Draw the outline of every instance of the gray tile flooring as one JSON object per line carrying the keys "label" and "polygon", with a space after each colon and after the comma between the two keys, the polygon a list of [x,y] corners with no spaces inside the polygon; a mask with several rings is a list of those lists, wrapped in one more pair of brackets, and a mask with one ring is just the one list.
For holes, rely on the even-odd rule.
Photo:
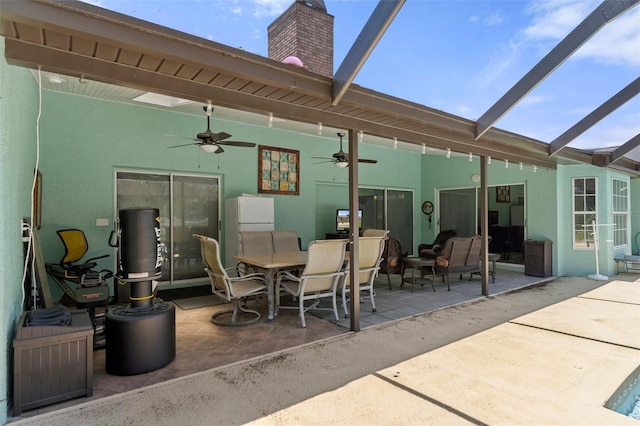
{"label": "gray tile flooring", "polygon": [[[481,279],[479,275],[474,275],[469,281],[469,274],[464,274],[462,280],[457,276],[451,276],[451,291],[447,290],[446,282],[442,282],[441,278],[436,277],[435,286],[436,292],[433,291],[430,281],[423,286],[415,285],[412,293],[410,283],[401,284],[401,277],[397,275],[391,275],[391,290],[389,288],[386,274],[376,277],[374,297],[377,310],[373,313],[368,297],[362,297],[360,307],[360,324],[362,328],[425,313],[477,299],[482,297]],[[493,296],[507,291],[511,291],[549,280],[542,278],[524,275],[523,272],[498,269],[496,275],[495,283],[489,282],[489,295]],[[336,323],[340,326],[350,329],[350,318],[344,318],[344,313],[339,300],[339,312],[342,318]],[[312,314],[334,323],[336,322],[331,312],[321,311]],[[325,307],[330,306],[326,301],[321,306]],[[407,271],[405,278],[410,277]]]}
{"label": "gray tile flooring", "polygon": [[[336,322],[332,312],[310,313],[306,315],[307,329],[301,328],[297,310],[282,310],[273,322],[266,322],[266,303],[262,302],[258,308],[263,314],[263,318],[257,323],[242,327],[217,327],[210,322],[211,313],[227,307],[222,305],[186,310],[176,307],[176,358],[168,365],[153,372],[132,376],[117,376],[105,373],[105,349],[94,350],[93,375],[93,396],[88,398],[78,398],[49,406],[24,412],[22,418],[71,406],[94,399],[101,398],[236,362],[263,355],[349,332],[351,319],[345,318],[339,302],[340,320]],[[465,274],[463,280],[451,280],[451,291],[447,291],[447,286],[438,278],[435,283],[436,291],[430,285],[416,286],[412,294],[410,285],[401,286],[400,275],[391,275],[392,286],[389,290],[386,274],[377,277],[375,283],[376,312],[371,312],[371,305],[365,298],[361,304],[361,328],[409,317],[482,298],[480,277],[475,274],[470,282],[469,275]],[[489,294],[493,295],[529,286],[549,279],[526,276],[522,273],[498,269],[495,283],[489,283]]]}

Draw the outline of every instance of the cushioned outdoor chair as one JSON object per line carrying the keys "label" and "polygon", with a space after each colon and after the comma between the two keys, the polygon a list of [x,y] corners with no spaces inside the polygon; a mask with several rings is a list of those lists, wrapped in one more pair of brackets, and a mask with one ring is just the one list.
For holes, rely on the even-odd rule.
{"label": "cushioned outdoor chair", "polygon": [[418,247],[418,253],[420,257],[435,258],[438,254],[443,248],[445,244],[449,239],[457,236],[457,231],[453,229],[444,230],[439,233],[431,244],[420,244]]}
{"label": "cushioned outdoor chair", "polygon": [[402,258],[407,256],[408,253],[403,251],[399,240],[391,237],[385,240],[385,244],[381,262],[379,272],[387,275],[389,289],[391,289],[391,283],[390,274],[399,274],[402,278],[403,268]]}
{"label": "cushioned outdoor chair", "polygon": [[246,308],[246,302],[249,297],[257,296],[268,293],[264,275],[257,273],[236,277],[230,277],[221,262],[220,246],[215,239],[194,233],[193,237],[200,240],[202,257],[206,267],[205,270],[210,278],[213,294],[233,304],[232,309],[218,311],[213,314],[211,318],[212,323],[221,326],[239,326],[254,323],[260,319],[261,315],[258,311]]}
{"label": "cushioned outdoor chair", "polygon": [[370,228],[369,229],[365,229],[362,234],[362,237],[382,237],[386,238],[389,232],[388,230]]}
{"label": "cushioned outdoor chair", "polygon": [[[319,240],[310,242],[308,249],[308,262],[299,277],[288,271],[277,272],[275,292],[276,303],[275,310],[276,316],[279,309],[298,309],[302,327],[306,329],[305,312],[312,309],[317,310],[333,310],[336,321],[340,321],[337,309],[337,291],[343,275],[346,245],[347,240]],[[281,292],[289,293],[298,302],[296,306],[280,306]],[[332,298],[332,308],[319,308],[320,298]],[[313,300],[313,304],[305,306],[305,301]]]}
{"label": "cushioned outdoor chair", "polygon": [[[372,306],[372,311],[376,312],[374,288],[374,280],[379,269],[385,244],[383,236],[375,237],[361,237],[359,240],[359,254],[358,258],[359,266],[359,288],[361,292],[367,292]],[[347,296],[351,291],[349,271],[349,264],[347,263],[341,291],[342,297],[342,302],[345,318],[349,316],[349,312],[347,304]]]}
{"label": "cushioned outdoor chair", "polygon": [[436,258],[434,273],[442,276],[447,281],[448,290],[450,290],[450,281],[449,276],[452,274],[460,274],[460,280],[463,273],[476,273],[480,272],[480,261],[482,246],[482,238],[477,235],[467,238],[455,237],[449,239],[440,253]]}

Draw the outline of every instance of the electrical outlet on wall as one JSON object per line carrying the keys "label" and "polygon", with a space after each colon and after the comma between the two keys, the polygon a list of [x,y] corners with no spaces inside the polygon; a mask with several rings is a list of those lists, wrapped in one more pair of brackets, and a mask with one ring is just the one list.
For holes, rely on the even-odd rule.
{"label": "electrical outlet on wall", "polygon": [[96,219],[96,226],[99,227],[105,227],[109,226],[109,221],[108,219],[104,219],[100,218],[102,219]]}

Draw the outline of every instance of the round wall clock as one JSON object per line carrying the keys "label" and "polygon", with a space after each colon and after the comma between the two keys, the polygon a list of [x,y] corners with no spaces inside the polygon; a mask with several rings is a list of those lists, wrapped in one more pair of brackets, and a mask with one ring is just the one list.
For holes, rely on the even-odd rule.
{"label": "round wall clock", "polygon": [[426,215],[430,215],[432,214],[434,210],[434,206],[432,202],[430,201],[425,201],[422,205],[422,212]]}

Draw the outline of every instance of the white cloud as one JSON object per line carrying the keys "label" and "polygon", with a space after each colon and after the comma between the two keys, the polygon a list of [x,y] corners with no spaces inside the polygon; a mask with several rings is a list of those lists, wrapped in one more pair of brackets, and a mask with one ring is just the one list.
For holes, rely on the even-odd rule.
{"label": "white cloud", "polygon": [[283,12],[292,4],[292,0],[253,0],[254,9],[253,16],[257,18],[271,17],[275,17],[279,15]]}
{"label": "white cloud", "polygon": [[[581,47],[572,57],[576,59],[589,58],[601,63],[617,65],[640,66],[640,9],[632,9],[606,25]],[[597,2],[581,0],[573,1],[544,0],[537,2],[532,2],[528,8],[528,12],[533,16],[531,24],[522,32],[528,41],[547,41],[556,43],[563,39],[589,15],[597,6]]]}
{"label": "white cloud", "polygon": [[544,1],[535,1],[530,3],[527,12],[533,16],[531,24],[523,32],[526,37],[532,40],[542,40],[551,39],[556,41],[562,39],[582,21],[593,9],[596,4],[592,1],[586,1],[584,0],[572,1],[542,0]]}
{"label": "white cloud", "polygon": [[540,95],[530,94],[522,100],[520,104],[524,106],[535,105],[548,102],[553,100],[553,96]]}
{"label": "white cloud", "polygon": [[634,67],[640,67],[640,9],[636,9],[628,12],[606,26],[575,53],[575,58],[592,58],[597,61],[607,64],[620,65],[624,65]]}
{"label": "white cloud", "polygon": [[483,24],[487,26],[495,26],[501,24],[505,19],[503,16],[498,13],[493,13],[483,19]]}
{"label": "white cloud", "polygon": [[521,45],[514,42],[509,42],[509,44],[501,47],[501,51],[493,55],[489,62],[478,74],[474,80],[477,85],[481,87],[489,87],[507,70],[511,68],[515,64],[517,64],[521,56]]}

